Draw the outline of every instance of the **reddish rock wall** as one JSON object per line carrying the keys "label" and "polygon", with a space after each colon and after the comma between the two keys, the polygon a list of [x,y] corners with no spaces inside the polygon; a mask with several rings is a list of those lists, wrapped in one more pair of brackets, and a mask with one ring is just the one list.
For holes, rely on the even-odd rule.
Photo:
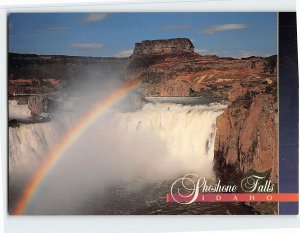
{"label": "reddish rock wall", "polygon": [[215,144],[215,167],[217,172],[224,180],[231,175],[243,174],[251,170],[261,173],[271,170],[271,179],[276,182],[278,178],[278,111],[277,100],[270,94],[260,94],[249,100],[246,100],[250,102],[245,104],[245,100],[237,102],[224,111],[224,113],[217,118],[217,132]]}

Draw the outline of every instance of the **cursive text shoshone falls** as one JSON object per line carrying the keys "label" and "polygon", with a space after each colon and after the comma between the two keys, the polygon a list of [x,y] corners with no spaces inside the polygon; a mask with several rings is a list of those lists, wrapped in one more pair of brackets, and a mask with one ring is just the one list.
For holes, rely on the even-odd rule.
{"label": "cursive text shoshone falls", "polygon": [[[205,177],[199,177],[194,174],[188,174],[183,177],[178,179],[172,184],[171,189],[171,195],[174,200],[179,203],[184,204],[190,204],[196,201],[200,194],[207,193],[235,193],[238,189],[237,185],[221,185],[220,179],[215,183],[211,184]],[[265,177],[255,175],[251,175],[243,179],[240,184],[241,189],[246,193],[251,193],[255,192],[262,193],[269,193],[273,192],[274,188],[274,184],[272,184],[270,180],[264,181]],[[182,202],[176,199],[176,195],[177,196],[190,199],[186,202]]]}

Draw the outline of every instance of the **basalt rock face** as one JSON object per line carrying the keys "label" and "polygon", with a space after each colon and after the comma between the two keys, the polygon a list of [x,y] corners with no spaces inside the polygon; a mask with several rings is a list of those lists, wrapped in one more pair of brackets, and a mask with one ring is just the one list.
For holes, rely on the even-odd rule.
{"label": "basalt rock face", "polygon": [[194,52],[194,47],[190,40],[185,38],[177,38],[179,39],[159,40],[149,40],[143,41],[140,43],[136,43],[135,46],[134,52],[134,56],[154,55],[169,54],[173,54],[190,53]]}
{"label": "basalt rock face", "polygon": [[215,167],[216,173],[224,182],[230,177],[237,177],[252,170],[261,173],[270,172],[271,179],[276,182],[278,178],[278,129],[277,84],[277,55],[265,58],[259,57],[250,57],[241,59],[225,58],[214,56],[202,56],[195,53],[191,42],[186,39],[178,39],[174,40],[165,40],[147,41],[137,44],[133,54],[130,58],[127,66],[128,74],[131,78],[141,79],[145,96],[193,96],[216,97],[227,100],[233,103],[217,119],[217,131],[215,143]]}
{"label": "basalt rock face", "polygon": [[252,170],[261,173],[271,171],[270,177],[275,183],[278,178],[278,107],[276,97],[270,94],[263,93],[248,99],[246,104],[244,99],[234,102],[232,106],[225,110],[224,113],[217,118],[217,131],[215,143],[215,169],[218,175],[225,181],[230,177],[244,174]]}

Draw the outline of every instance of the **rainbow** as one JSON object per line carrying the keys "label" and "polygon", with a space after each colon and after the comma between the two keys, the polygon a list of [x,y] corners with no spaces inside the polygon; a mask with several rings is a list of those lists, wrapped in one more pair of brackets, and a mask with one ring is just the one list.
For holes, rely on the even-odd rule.
{"label": "rainbow", "polygon": [[33,195],[38,188],[40,184],[53,167],[57,164],[65,152],[84,131],[97,119],[113,104],[122,98],[126,96],[129,92],[138,87],[139,82],[135,80],[126,83],[121,86],[108,96],[102,100],[94,107],[83,117],[79,121],[63,138],[45,158],[45,159],[32,178],[25,188],[21,198],[18,202],[16,207],[12,213],[14,215],[20,215],[24,214],[28,204],[32,198]]}

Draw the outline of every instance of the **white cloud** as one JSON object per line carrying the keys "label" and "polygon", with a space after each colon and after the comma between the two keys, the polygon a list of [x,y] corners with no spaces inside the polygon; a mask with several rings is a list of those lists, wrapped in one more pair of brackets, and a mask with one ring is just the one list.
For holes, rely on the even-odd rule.
{"label": "white cloud", "polygon": [[132,56],[133,50],[124,50],[126,51],[122,51],[114,56],[119,57],[121,58],[122,57],[129,57],[131,54]]}
{"label": "white cloud", "polygon": [[100,49],[103,47],[103,44],[97,43],[72,43],[71,45],[70,43],[70,48],[79,49],[85,49],[89,50]]}
{"label": "white cloud", "polygon": [[212,35],[216,33],[217,32],[224,31],[239,30],[247,28],[247,25],[245,24],[224,24],[222,25],[215,25],[211,27],[207,28],[204,30],[203,31],[204,33]]}
{"label": "white cloud", "polygon": [[107,16],[109,14],[105,13],[92,13],[88,14],[86,18],[83,19],[83,22],[87,23],[91,23],[100,21],[104,20]]}
{"label": "white cloud", "polygon": [[184,30],[189,29],[192,27],[189,25],[173,25],[169,26],[163,26],[159,29],[164,30]]}
{"label": "white cloud", "polygon": [[53,33],[56,32],[64,31],[68,29],[68,27],[48,27],[43,30],[46,32],[52,33],[53,31]]}

